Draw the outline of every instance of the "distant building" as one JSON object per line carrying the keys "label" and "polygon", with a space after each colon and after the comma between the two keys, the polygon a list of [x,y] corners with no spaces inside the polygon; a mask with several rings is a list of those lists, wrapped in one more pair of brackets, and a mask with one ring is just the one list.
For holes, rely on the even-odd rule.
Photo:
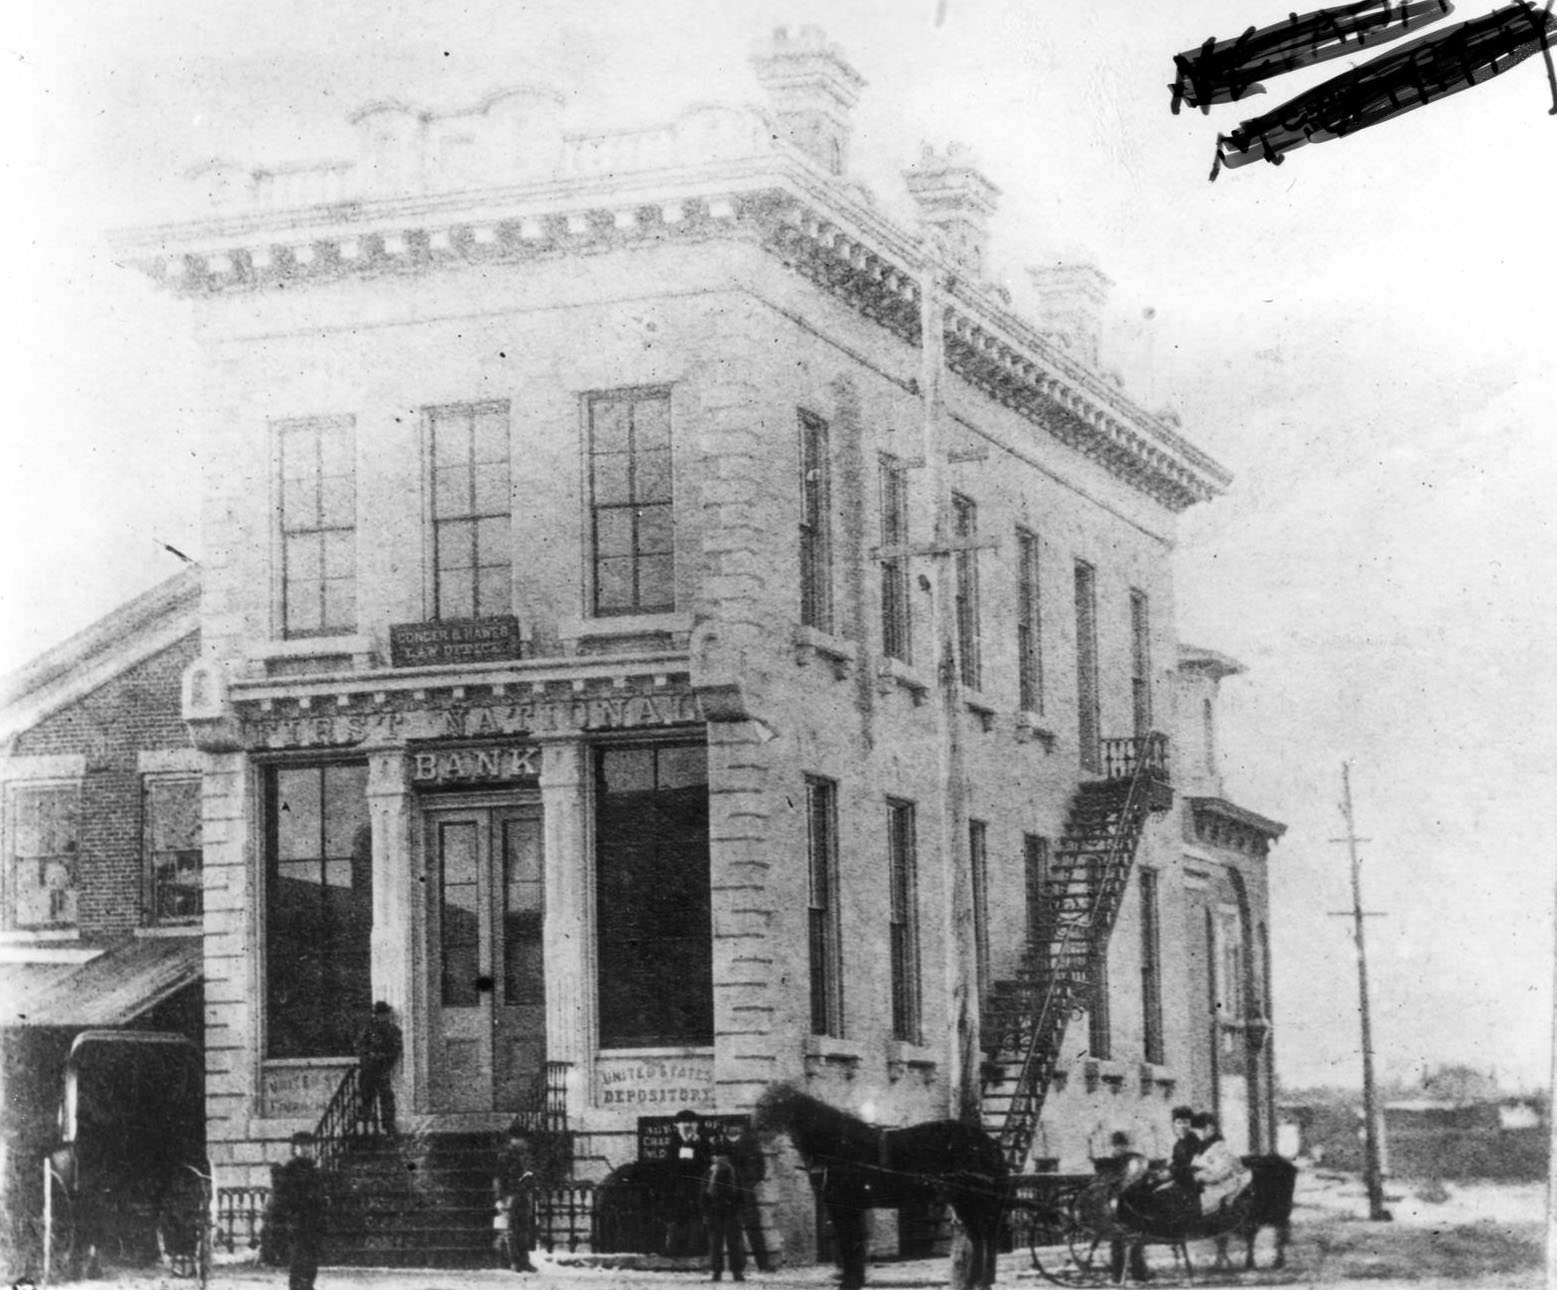
{"label": "distant building", "polygon": [[[963,150],[929,151],[905,175],[916,221],[891,220],[850,178],[851,112],[862,78],[811,29],[779,38],[757,62],[765,108],[700,107],[653,128],[603,136],[569,133],[556,95],[519,89],[449,116],[384,101],[357,113],[358,156],[323,168],[202,171],[208,216],[123,236],[120,251],[188,299],[211,358],[205,417],[213,461],[200,655],[188,672],[184,717],[203,756],[209,1140],[220,1183],[256,1184],[337,1091],[371,1000],[389,1000],[407,1033],[399,1097],[421,1136],[496,1131],[521,1110],[558,1112],[575,1136],[577,1173],[597,1179],[638,1156],[645,1122],[685,1107],[732,1115],[784,1078],[888,1125],[980,1111],[1016,1167],[1084,1168],[1117,1127],[1164,1155],[1172,1101],[1218,1105],[1240,1145],[1272,1141],[1265,851],[1282,827],[1224,800],[1211,735],[1218,682],[1237,665],[1175,640],[1171,558],[1177,514],[1225,489],[1228,473],[1098,367],[1107,278],[1086,265],[1034,270],[1044,326],[1025,320],[987,274],[988,219],[999,193]],[[803,1174],[770,1168],[764,1212],[785,1258],[810,1259],[818,1236]]]}
{"label": "distant building", "polygon": [[2,1235],[13,1258],[25,1243],[21,1226],[41,1212],[41,1159],[56,1142],[62,1071],[70,1043],[83,1029],[126,1028],[178,1031],[201,1044],[204,1019],[201,992],[203,914],[201,756],[192,744],[182,715],[181,676],[199,656],[199,582],[195,572],[176,575],[0,682],[0,823],[5,854],[0,892],[0,1138],[5,1160],[0,1206],[12,1226]]}

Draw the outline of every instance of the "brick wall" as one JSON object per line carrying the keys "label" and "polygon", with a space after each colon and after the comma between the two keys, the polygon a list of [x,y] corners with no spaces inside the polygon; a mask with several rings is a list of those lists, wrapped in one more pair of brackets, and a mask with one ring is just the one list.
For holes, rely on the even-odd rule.
{"label": "brick wall", "polygon": [[81,787],[78,925],[88,935],[125,931],[141,923],[142,889],[142,804],[138,754],[145,751],[187,748],[190,742],[181,717],[180,674],[199,655],[199,633],[193,633],[135,666],[16,737],[10,751],[15,756],[80,755],[86,758],[86,774]]}

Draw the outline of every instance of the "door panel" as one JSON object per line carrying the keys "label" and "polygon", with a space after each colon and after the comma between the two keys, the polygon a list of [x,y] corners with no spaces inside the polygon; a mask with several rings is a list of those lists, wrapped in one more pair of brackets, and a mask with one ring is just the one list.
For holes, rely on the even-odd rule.
{"label": "door panel", "polygon": [[438,810],[428,814],[427,829],[430,910],[428,950],[435,1007],[431,1010],[432,1110],[446,1113],[520,1110],[542,1084],[545,1055],[545,1000],[542,940],[544,865],[540,808],[533,806]]}

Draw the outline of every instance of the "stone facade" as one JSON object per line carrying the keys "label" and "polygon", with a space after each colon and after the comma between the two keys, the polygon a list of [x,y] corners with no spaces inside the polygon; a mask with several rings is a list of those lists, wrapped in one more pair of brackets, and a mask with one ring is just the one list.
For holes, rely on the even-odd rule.
{"label": "stone facade", "polygon": [[[843,175],[856,74],[815,33],[800,33],[772,54],[780,130],[760,110],[705,108],[633,136],[572,137],[544,94],[493,99],[456,129],[393,104],[363,113],[364,158],[317,171],[203,172],[214,214],[123,236],[121,250],[189,301],[208,351],[206,557],[201,657],[185,678],[185,714],[204,755],[209,1141],[222,1184],[262,1183],[291,1131],[312,1127],[350,1053],[275,1054],[277,896],[298,856],[283,818],[312,769],[365,766],[367,840],[350,848],[351,882],[372,893],[362,996],[388,1000],[406,1028],[401,1104],[424,1128],[498,1129],[518,1106],[502,1089],[503,1044],[538,1043],[564,1091],[582,1172],[598,1177],[634,1157],[638,1118],[681,1106],[738,1114],[774,1079],[793,1079],[885,1124],[955,1114],[977,1072],[968,1047],[977,924],[989,980],[1015,971],[1028,937],[1028,839],[1058,840],[1095,740],[1172,726],[1178,669],[1171,563],[1176,513],[1225,489],[1227,473],[1096,370],[1094,343],[1025,324],[980,270],[994,189],[961,150],[921,158],[910,186],[934,196],[913,228],[886,219]],[[1169,1100],[1211,1100],[1196,964],[1197,886],[1227,848],[1189,844],[1177,816],[1153,820],[1135,862],[1158,876],[1160,1061],[1145,1063],[1141,910],[1133,887],[1112,938],[1109,1053],[1090,1053],[1085,1023],[1073,1025],[1033,1154],[1078,1168],[1120,1127],[1164,1154]],[[601,970],[622,911],[601,907],[599,877],[639,840],[598,835],[615,756],[656,749],[662,777],[687,747],[706,754],[708,1028],[696,1043],[605,1046]],[[520,961],[524,932],[482,931],[476,1028],[462,1014],[453,829],[498,830],[538,810],[544,997],[536,1022],[494,964]],[[602,400],[669,412],[669,469],[651,500],[674,516],[666,549],[653,548],[635,508],[632,596],[660,577],[669,591],[643,612],[601,612],[609,578]],[[451,408],[505,427],[498,550],[450,564],[439,433]],[[311,426],[348,444],[333,574],[300,563],[295,481],[317,489],[328,470],[286,463]],[[912,805],[919,1006],[911,1027],[895,1024],[887,812]],[[461,624],[432,655],[396,659],[396,628],[435,622],[448,587],[489,566],[515,637],[492,652]],[[786,1258],[810,1258],[816,1233],[802,1175],[776,1167],[764,1203]],[[1077,562],[1091,570],[1097,684],[1091,728],[1078,695]],[[319,629],[295,630],[288,601],[333,579],[352,594],[349,613],[327,600]],[[883,479],[890,463],[906,473],[907,535],[884,537]],[[811,986],[821,920],[837,926],[825,1025]],[[884,644],[883,561],[902,561],[893,658]],[[1230,861],[1264,925],[1263,851]],[[830,890],[817,897],[818,801],[832,809]],[[479,920],[507,881],[490,857],[474,863]],[[472,1101],[451,1101],[448,1073],[474,1054]],[[971,833],[984,837],[984,890],[969,876]]]}

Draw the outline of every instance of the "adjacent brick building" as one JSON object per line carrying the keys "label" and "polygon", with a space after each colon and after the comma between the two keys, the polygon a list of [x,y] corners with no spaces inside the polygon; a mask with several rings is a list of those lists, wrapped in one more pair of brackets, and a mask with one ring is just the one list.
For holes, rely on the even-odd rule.
{"label": "adjacent brick building", "polygon": [[[312,1126],[349,1063],[351,1037],[375,997],[392,1003],[407,1031],[400,1100],[420,1131],[495,1130],[551,1089],[577,1136],[577,1171],[595,1178],[634,1158],[640,1116],[747,1110],[770,1081],[792,1079],[886,1124],[982,1110],[1017,1164],[1083,1165],[1116,1127],[1165,1152],[1169,1100],[1223,1101],[1260,1146],[1270,1135],[1264,851],[1280,827],[1223,802],[1203,722],[1228,662],[1175,641],[1171,561],[1177,513],[1224,490],[1228,474],[1097,365],[1106,278],[1084,265],[1034,271],[1043,317],[1029,322],[986,275],[988,218],[999,193],[962,150],[928,151],[905,176],[917,220],[894,220],[849,178],[850,114],[862,78],[810,30],[780,37],[757,64],[765,108],[699,107],[655,128],[598,137],[568,133],[556,95],[512,90],[451,116],[384,102],[358,112],[359,156],[329,167],[202,171],[207,217],[125,235],[120,250],[187,298],[211,359],[205,399],[210,461],[201,657],[187,674],[185,715],[203,758],[209,1139],[220,1180],[259,1183],[291,1131]],[[1100,911],[1073,942],[1106,959],[1106,990],[1070,1028],[1043,1038],[1041,1070],[1013,1050],[1056,976],[1053,946],[1071,900]],[[816,1232],[802,1174],[774,1168],[763,1204],[786,1258],[810,1258]],[[1116,823],[1101,849],[1077,821],[1091,783]]]}
{"label": "adjacent brick building", "polygon": [[0,1047],[3,1051],[3,1209],[12,1223],[3,1236],[9,1253],[26,1247],[22,1225],[41,1210],[41,1158],[57,1142],[62,1070],[71,1041],[88,1027],[172,1030],[202,1042],[201,756],[191,742],[180,705],[182,675],[199,656],[199,577],[189,570],[164,582],[10,676],[0,688],[0,830],[5,854],[0,886]]}

